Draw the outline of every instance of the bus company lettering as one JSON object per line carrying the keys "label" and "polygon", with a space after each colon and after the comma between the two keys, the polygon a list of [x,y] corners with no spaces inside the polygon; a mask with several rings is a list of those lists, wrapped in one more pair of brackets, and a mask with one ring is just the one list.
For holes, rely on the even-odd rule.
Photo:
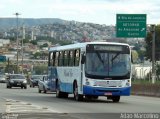
{"label": "bus company lettering", "polygon": [[106,82],[102,81],[96,81],[95,84],[97,86],[104,86],[105,87],[106,86]]}
{"label": "bus company lettering", "polygon": [[64,76],[67,77],[72,77],[73,75],[73,73],[71,69],[69,70],[64,70]]}
{"label": "bus company lettering", "polygon": [[96,81],[95,84],[95,86],[99,86],[108,87],[118,87],[122,85],[122,82],[120,81]]}

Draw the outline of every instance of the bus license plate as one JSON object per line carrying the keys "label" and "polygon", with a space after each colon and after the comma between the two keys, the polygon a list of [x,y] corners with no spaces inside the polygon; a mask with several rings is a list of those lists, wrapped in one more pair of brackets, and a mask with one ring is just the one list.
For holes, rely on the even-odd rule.
{"label": "bus license plate", "polygon": [[112,92],[107,92],[103,94],[106,96],[111,96],[112,94]]}

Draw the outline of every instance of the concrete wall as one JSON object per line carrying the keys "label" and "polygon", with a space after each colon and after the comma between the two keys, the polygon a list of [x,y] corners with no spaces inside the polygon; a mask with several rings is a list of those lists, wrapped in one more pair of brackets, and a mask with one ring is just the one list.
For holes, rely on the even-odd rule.
{"label": "concrete wall", "polygon": [[[148,65],[134,65],[133,64],[132,69],[133,73],[132,71],[133,76],[139,79],[143,79],[147,77],[147,74],[150,74],[148,73],[152,71],[152,67],[150,65],[146,66]],[[148,76],[148,78],[149,78],[149,77]]]}

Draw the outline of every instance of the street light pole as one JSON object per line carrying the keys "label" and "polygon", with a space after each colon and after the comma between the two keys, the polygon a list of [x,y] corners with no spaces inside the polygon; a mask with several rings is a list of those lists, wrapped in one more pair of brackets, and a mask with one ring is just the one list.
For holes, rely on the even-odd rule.
{"label": "street light pole", "polygon": [[16,15],[17,21],[17,30],[16,39],[17,51],[17,73],[19,73],[18,67],[19,69],[18,60],[18,44],[19,46],[18,39],[18,34],[19,30],[18,27],[19,29],[18,24],[18,16],[21,14],[18,13],[13,14]]}
{"label": "street light pole", "polygon": [[23,31],[22,44],[22,74],[23,72],[23,54],[24,56],[23,52],[24,54],[23,47],[23,41],[25,38],[25,26],[23,24]]}
{"label": "street light pole", "polygon": [[152,84],[156,83],[155,82],[156,77],[155,66],[155,25],[151,25],[152,39]]}

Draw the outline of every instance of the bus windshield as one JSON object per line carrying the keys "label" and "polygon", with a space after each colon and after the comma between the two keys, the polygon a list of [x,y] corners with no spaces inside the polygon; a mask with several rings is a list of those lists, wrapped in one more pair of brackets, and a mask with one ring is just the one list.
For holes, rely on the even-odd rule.
{"label": "bus windshield", "polygon": [[88,52],[86,53],[86,57],[85,72],[87,77],[92,78],[104,78],[119,79],[123,79],[130,78],[131,68],[130,58],[130,54],[129,53],[119,52],[121,51],[116,52],[100,51],[91,51],[93,52]]}

